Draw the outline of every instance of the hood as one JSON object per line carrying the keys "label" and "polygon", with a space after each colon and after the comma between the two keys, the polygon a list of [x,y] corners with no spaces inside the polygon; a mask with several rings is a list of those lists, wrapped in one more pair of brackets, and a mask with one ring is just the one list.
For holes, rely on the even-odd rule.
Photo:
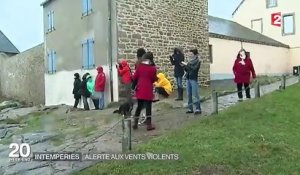
{"label": "hood", "polygon": [[122,66],[123,67],[127,67],[128,65],[127,61],[124,59],[123,58],[120,62],[120,63]]}
{"label": "hood", "polygon": [[79,79],[80,77],[79,73],[75,73],[74,76],[75,79]]}
{"label": "hood", "polygon": [[91,75],[87,75],[86,79],[91,80],[92,78],[92,76]]}
{"label": "hood", "polygon": [[87,79],[87,75],[88,76],[91,74],[87,73],[83,75],[82,79],[85,80]]}
{"label": "hood", "polygon": [[166,76],[162,73],[158,73],[160,74],[157,74],[157,78],[160,79],[164,79],[165,77]]}
{"label": "hood", "polygon": [[103,73],[103,67],[99,66],[98,68],[97,66],[97,72],[99,73]]}

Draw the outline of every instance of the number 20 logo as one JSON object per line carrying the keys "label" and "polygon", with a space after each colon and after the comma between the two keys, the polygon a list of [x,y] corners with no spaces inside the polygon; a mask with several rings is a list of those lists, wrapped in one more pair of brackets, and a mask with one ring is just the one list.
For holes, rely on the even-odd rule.
{"label": "number 20 logo", "polygon": [[28,143],[21,143],[20,145],[16,143],[11,143],[9,146],[10,150],[11,148],[12,150],[9,154],[9,158],[25,158],[29,157],[30,153],[31,153],[31,149]]}

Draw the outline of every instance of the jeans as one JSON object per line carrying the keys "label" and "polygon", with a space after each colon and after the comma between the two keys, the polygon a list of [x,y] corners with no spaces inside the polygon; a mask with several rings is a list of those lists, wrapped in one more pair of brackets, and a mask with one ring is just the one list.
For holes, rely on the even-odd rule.
{"label": "jeans", "polygon": [[199,92],[198,87],[198,82],[195,80],[188,79],[187,82],[187,89],[188,103],[188,107],[190,111],[193,111],[193,105],[195,105],[196,111],[201,111],[200,102]]}
{"label": "jeans", "polygon": [[246,98],[250,99],[251,97],[250,92],[250,88],[248,83],[238,83],[237,86],[238,91],[238,95],[239,99],[242,99],[243,97],[243,85],[246,92]]}
{"label": "jeans", "polygon": [[84,107],[85,110],[89,110],[89,105],[87,99],[88,98],[84,96],[82,97],[83,101]]}
{"label": "jeans", "polygon": [[104,92],[100,92],[99,103],[99,109],[102,110],[104,109]]}
{"label": "jeans", "polygon": [[184,78],[180,77],[175,77],[178,89],[179,88],[183,88],[182,79]]}

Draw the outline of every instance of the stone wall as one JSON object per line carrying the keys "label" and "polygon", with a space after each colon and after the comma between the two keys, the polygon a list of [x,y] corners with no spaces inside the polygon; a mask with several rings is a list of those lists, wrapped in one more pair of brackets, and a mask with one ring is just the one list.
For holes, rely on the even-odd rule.
{"label": "stone wall", "polygon": [[19,54],[15,56],[11,57],[0,55],[0,94],[5,97],[19,100],[28,104],[44,104],[45,99],[44,88],[44,45],[42,44]]}
{"label": "stone wall", "polygon": [[141,47],[153,52],[155,57],[155,63],[157,64],[159,71],[166,73],[168,77],[173,78],[173,68],[169,61],[169,56],[175,46],[182,48],[186,51],[192,48],[198,48],[202,62],[199,79],[201,85],[207,86],[209,83],[209,77],[210,70],[208,58],[208,45],[209,41],[208,28],[208,21],[207,17],[208,9],[208,4],[207,0],[124,0],[116,0],[117,6],[118,43],[118,58],[127,58],[132,65],[136,59],[136,50]]}

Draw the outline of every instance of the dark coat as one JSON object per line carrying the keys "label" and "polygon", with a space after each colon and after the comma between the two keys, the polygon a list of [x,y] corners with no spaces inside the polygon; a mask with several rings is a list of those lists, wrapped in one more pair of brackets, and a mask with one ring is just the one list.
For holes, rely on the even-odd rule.
{"label": "dark coat", "polygon": [[73,90],[74,98],[77,99],[81,97],[80,91],[81,85],[81,81],[79,77],[76,77],[73,84]]}
{"label": "dark coat", "polygon": [[186,77],[187,79],[192,80],[198,81],[198,75],[201,63],[198,57],[194,59],[188,62],[189,63],[185,66],[184,70],[185,68],[186,73]]}
{"label": "dark coat", "polygon": [[184,67],[179,64],[184,61],[184,55],[182,54],[172,54],[174,55],[170,56],[170,61],[173,66],[174,64],[174,76],[177,77],[182,77],[184,74]]}
{"label": "dark coat", "polygon": [[79,89],[80,95],[81,95],[88,98],[89,96],[90,98],[91,94],[87,88],[87,80],[88,82],[87,77],[89,75],[88,73],[84,75],[83,74],[82,81],[80,87],[80,91]]}
{"label": "dark coat", "polygon": [[233,72],[235,77],[234,80],[235,83],[248,83],[250,82],[251,74],[253,78],[256,78],[256,74],[254,69],[253,64],[250,58],[248,57],[246,57],[244,61],[245,63],[245,65],[244,65],[241,63],[242,59],[238,57],[237,58],[234,63],[233,68]]}

